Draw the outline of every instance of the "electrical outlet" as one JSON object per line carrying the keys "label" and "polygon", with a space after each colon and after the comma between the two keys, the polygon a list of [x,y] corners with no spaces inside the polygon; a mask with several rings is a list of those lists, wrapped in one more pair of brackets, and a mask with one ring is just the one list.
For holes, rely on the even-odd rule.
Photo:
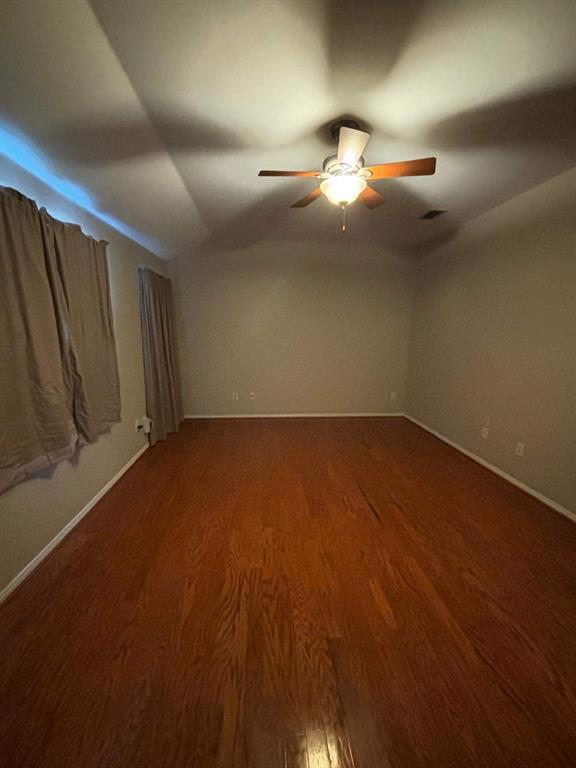
{"label": "electrical outlet", "polygon": [[394,401],[397,399],[397,393],[396,391],[392,391],[390,394],[390,398],[393,402]]}
{"label": "electrical outlet", "polygon": [[232,392],[232,400],[234,401],[238,401],[239,399],[239,393],[237,392]]}
{"label": "electrical outlet", "polygon": [[256,393],[251,391],[249,396],[251,400],[255,400],[256,398]]}
{"label": "electrical outlet", "polygon": [[481,436],[484,440],[488,440],[489,430],[488,426],[483,426],[481,429]]}
{"label": "electrical outlet", "polygon": [[151,430],[151,419],[147,416],[136,418],[135,423],[135,428],[137,432],[142,432],[145,434],[149,434]]}
{"label": "electrical outlet", "polygon": [[524,454],[525,444],[522,442],[517,442],[515,448],[515,454],[520,457],[525,455]]}

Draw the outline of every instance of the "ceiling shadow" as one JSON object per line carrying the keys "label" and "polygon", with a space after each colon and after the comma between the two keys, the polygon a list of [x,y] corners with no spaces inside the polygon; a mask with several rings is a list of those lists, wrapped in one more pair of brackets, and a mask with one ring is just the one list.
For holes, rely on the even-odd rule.
{"label": "ceiling shadow", "polygon": [[410,182],[399,179],[373,181],[371,186],[383,196],[385,200],[382,210],[381,231],[390,245],[398,250],[412,254],[425,244],[458,230],[459,224],[450,211],[440,217],[426,220],[420,217],[434,206],[431,201],[413,189],[417,184],[417,180]]}
{"label": "ceiling shadow", "polygon": [[[341,213],[323,197],[306,208],[292,210],[291,205],[310,190],[310,186],[300,182],[288,184],[256,202],[223,224],[213,228],[210,234],[198,247],[197,256],[211,256],[244,249],[263,241],[305,242],[329,245],[345,241],[351,244],[390,247],[409,254],[415,246],[457,227],[449,214],[435,221],[421,221],[420,216],[431,207],[429,203],[399,180],[374,182],[373,187],[385,197],[385,204],[371,211],[357,202],[347,211],[347,229],[344,235],[341,230]],[[406,244],[406,232],[410,232],[410,241]]]}
{"label": "ceiling shadow", "polygon": [[475,108],[449,117],[434,126],[427,134],[427,140],[437,147],[461,148],[506,147],[513,145],[518,147],[541,146],[576,149],[576,84],[570,83],[550,87],[542,92],[513,97],[508,100]]}
{"label": "ceiling shadow", "polygon": [[201,254],[210,255],[235,249],[243,249],[261,240],[266,239],[268,234],[276,228],[278,224],[286,215],[286,211],[291,203],[291,198],[297,199],[298,191],[294,196],[294,190],[290,184],[287,188],[282,188],[267,195],[249,206],[223,223],[212,227],[209,234],[203,242],[199,244],[198,250]]}
{"label": "ceiling shadow", "polygon": [[434,233],[432,237],[422,242],[415,244],[410,250],[411,254],[418,258],[422,258],[453,241],[459,233],[460,227],[453,222],[447,222],[444,230],[438,233]]}
{"label": "ceiling shadow", "polygon": [[349,96],[367,90],[383,80],[393,68],[426,4],[426,0],[326,0],[327,68],[333,91],[338,95]]}
{"label": "ceiling shadow", "polygon": [[66,159],[88,167],[105,165],[157,155],[165,151],[236,150],[248,147],[234,132],[203,117],[196,116],[190,118],[162,113],[151,115],[151,122],[134,120],[110,118],[99,122],[92,120],[82,123],[71,124],[48,138],[56,146],[66,146]]}

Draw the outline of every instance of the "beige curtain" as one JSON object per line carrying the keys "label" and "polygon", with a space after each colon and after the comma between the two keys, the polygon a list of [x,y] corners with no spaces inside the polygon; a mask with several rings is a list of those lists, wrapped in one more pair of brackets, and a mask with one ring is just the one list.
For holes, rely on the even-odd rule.
{"label": "beige curtain", "polygon": [[178,431],[182,416],[182,411],[177,357],[174,312],[170,280],[146,268],[141,268],[139,272],[140,288],[140,306],[144,361],[147,413],[152,421],[150,441],[153,446],[159,439],[165,439],[168,433]]}
{"label": "beige curtain", "polygon": [[119,383],[105,243],[86,236],[77,225],[65,224],[53,218],[43,211],[42,220],[45,235],[48,271],[52,286],[64,351],[62,361],[70,405],[79,434],[87,442],[92,442],[121,418]]}
{"label": "beige curtain", "polygon": [[110,299],[105,243],[86,236],[78,226],[59,222],[37,207],[35,203],[16,191],[0,187],[0,492],[29,475],[73,455],[79,442],[92,442],[120,418],[120,394]]}
{"label": "beige curtain", "polygon": [[74,454],[77,432],[70,407],[68,394],[62,371],[60,337],[54,309],[53,296],[46,268],[44,243],[40,216],[35,203],[14,190],[0,187],[0,492],[29,475]]}

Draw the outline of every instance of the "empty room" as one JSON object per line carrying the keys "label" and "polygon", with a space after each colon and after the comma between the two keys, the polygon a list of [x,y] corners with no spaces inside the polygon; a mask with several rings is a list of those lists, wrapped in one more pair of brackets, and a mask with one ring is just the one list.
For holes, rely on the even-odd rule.
{"label": "empty room", "polygon": [[565,0],[0,0],[0,767],[16,768],[573,768],[576,762],[576,1]]}

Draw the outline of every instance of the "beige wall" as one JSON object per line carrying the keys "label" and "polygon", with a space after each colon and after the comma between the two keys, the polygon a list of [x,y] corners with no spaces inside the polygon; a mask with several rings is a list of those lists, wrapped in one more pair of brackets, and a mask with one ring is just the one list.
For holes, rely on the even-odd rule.
{"label": "beige wall", "polygon": [[[453,241],[423,257],[418,268],[411,350],[407,409],[408,413],[568,509],[576,512],[576,169],[529,191],[467,225]],[[490,422],[488,440],[481,439],[480,432],[486,417]],[[517,440],[525,443],[525,456],[517,457],[514,451]]]}
{"label": "beige wall", "polygon": [[[411,303],[412,265],[410,258],[379,248],[355,245],[352,240],[334,244],[261,242],[237,249],[229,248],[210,249],[171,263],[176,295],[185,414],[349,413],[394,412],[403,410]],[[237,403],[231,398],[234,391],[241,395]],[[256,394],[256,400],[249,400],[250,391]],[[397,400],[391,400],[391,392],[397,392]]]}
{"label": "beige wall", "polygon": [[52,472],[20,484],[0,496],[0,591],[28,564],[130,459],[145,443],[145,437],[135,431],[134,420],[145,413],[145,406],[139,319],[137,265],[146,264],[161,271],[166,264],[147,251],[72,205],[7,161],[0,159],[0,184],[17,188],[37,201],[39,205],[46,205],[51,213],[59,218],[81,224],[86,232],[109,241],[108,255],[122,398],[122,421],[94,444],[86,446],[81,450],[78,463],[62,462]]}

